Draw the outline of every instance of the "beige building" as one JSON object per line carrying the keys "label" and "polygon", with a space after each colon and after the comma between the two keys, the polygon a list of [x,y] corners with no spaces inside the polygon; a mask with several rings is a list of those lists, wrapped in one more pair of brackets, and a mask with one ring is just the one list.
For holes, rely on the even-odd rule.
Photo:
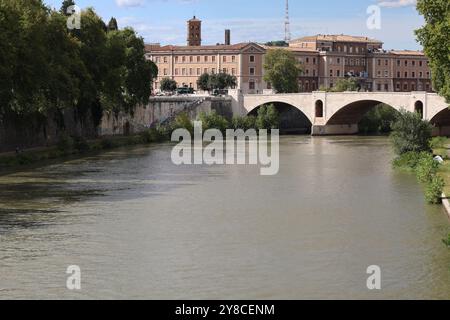
{"label": "beige building", "polygon": [[159,73],[158,77],[154,84],[154,89],[159,90],[159,84],[162,79],[168,77],[177,81],[180,87],[185,86],[193,88],[197,91],[197,80],[203,73],[214,74],[223,72],[237,77],[237,87],[249,93],[261,93],[264,87],[262,78],[263,74],[262,68],[265,51],[262,47],[254,43],[242,43],[231,45],[195,46],[170,46],[146,45],[147,58],[155,62],[158,67]]}
{"label": "beige building", "polygon": [[[342,35],[316,35],[292,40],[287,47],[278,47],[292,52],[302,66],[303,70],[299,80],[300,92],[309,92],[332,87],[341,79],[352,78],[356,80],[363,91],[407,92],[412,91],[432,91],[431,74],[427,59],[421,51],[389,51],[383,50],[383,42],[366,37]],[[204,73],[212,74],[222,72],[236,76],[239,90],[244,93],[261,93],[271,86],[263,81],[264,72],[263,68],[265,51],[275,48],[253,43],[230,44],[230,31],[226,29],[225,38],[225,44],[201,46],[201,21],[195,17],[188,21],[188,33],[187,46],[179,46],[152,44],[146,46],[147,58],[155,62],[158,67],[159,73],[158,77],[154,84],[154,90],[158,92],[161,79],[168,77],[175,80],[180,87],[185,86],[197,89],[197,81],[200,75]]]}

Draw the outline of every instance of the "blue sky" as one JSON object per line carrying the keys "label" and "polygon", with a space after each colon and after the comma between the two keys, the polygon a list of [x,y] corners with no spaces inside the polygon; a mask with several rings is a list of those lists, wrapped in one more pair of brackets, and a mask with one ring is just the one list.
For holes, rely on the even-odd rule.
{"label": "blue sky", "polygon": [[[116,17],[120,27],[131,26],[148,42],[159,42],[163,44],[186,44],[186,20],[195,15],[203,20],[203,44],[213,44],[223,41],[223,31],[227,28],[232,29],[232,43],[251,41],[263,42],[284,38],[284,14],[285,0],[78,0],[76,4],[82,8],[94,7],[97,13],[107,21],[112,16]],[[293,38],[313,34],[339,34],[362,35],[376,38],[385,42],[385,49],[421,49],[415,40],[414,31],[424,22],[415,9],[415,0],[290,0],[291,31]],[[369,30],[366,25],[368,6],[378,4],[381,9],[381,30]],[[43,0],[50,6],[59,8],[61,0]]]}

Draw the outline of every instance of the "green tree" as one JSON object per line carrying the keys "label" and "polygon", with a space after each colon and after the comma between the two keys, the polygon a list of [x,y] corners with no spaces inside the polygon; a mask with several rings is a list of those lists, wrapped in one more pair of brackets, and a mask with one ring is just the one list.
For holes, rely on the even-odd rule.
{"label": "green tree", "polygon": [[339,79],[334,86],[330,91],[335,92],[355,91],[357,91],[359,90],[359,86],[357,81],[355,79],[349,78],[347,79]]}
{"label": "green tree", "polygon": [[288,47],[289,45],[290,44],[283,40],[279,40],[281,41],[272,41],[265,43],[266,46],[273,47]]}
{"label": "green tree", "polygon": [[75,6],[76,4],[74,0],[64,0],[62,3],[60,10],[60,13],[66,16],[67,16],[71,15],[72,14],[67,12],[69,11],[67,11],[70,6]]}
{"label": "green tree", "polygon": [[429,59],[433,77],[433,84],[435,89],[450,103],[450,18],[450,4],[448,0],[418,0],[417,5],[418,12],[425,18],[425,25],[416,31],[417,38],[424,48],[424,52]]}
{"label": "green tree", "polygon": [[391,132],[391,127],[397,117],[398,113],[395,109],[388,105],[384,104],[380,104],[371,109],[363,118],[359,123],[359,131],[364,134],[385,134]]}
{"label": "green tree", "polygon": [[432,136],[432,126],[428,121],[422,120],[421,114],[409,112],[402,110],[399,115],[396,121],[393,123],[392,128],[391,138],[395,152],[399,155],[402,155],[409,152],[415,152],[430,151],[430,143]]}
{"label": "green tree", "polygon": [[258,129],[278,129],[280,123],[279,114],[276,108],[273,104],[269,104],[271,105],[264,105],[259,108],[258,113],[256,120],[256,125]]}
{"label": "green tree", "polygon": [[117,31],[118,29],[118,25],[117,20],[113,17],[112,17],[109,22],[107,27],[108,31]]}
{"label": "green tree", "polygon": [[220,73],[216,74],[212,74],[208,79],[208,87],[211,89],[218,89],[222,90],[228,88],[232,88],[236,86],[237,85],[237,81],[236,77],[225,73]]}
{"label": "green tree", "polygon": [[210,83],[210,77],[208,73],[204,73],[198,78],[197,83],[198,88],[199,88],[204,91],[209,91],[211,90]]}
{"label": "green tree", "polygon": [[301,73],[301,67],[292,52],[284,49],[268,49],[265,59],[264,66],[266,72],[264,76],[264,80],[272,85],[272,88],[279,93],[295,93],[299,91],[298,79]]}
{"label": "green tree", "polygon": [[176,90],[177,88],[177,83],[175,80],[166,77],[161,80],[160,85],[161,90],[165,92],[172,92]]}

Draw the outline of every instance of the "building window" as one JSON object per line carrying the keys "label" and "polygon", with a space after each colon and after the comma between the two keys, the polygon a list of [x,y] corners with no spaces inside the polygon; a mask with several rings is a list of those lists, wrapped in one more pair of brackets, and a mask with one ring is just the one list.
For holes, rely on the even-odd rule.
{"label": "building window", "polygon": [[183,76],[186,75],[186,69],[184,68],[182,68],[182,74]]}
{"label": "building window", "polygon": [[250,75],[254,75],[255,73],[255,68],[252,67],[249,69]]}
{"label": "building window", "polygon": [[378,66],[381,66],[381,60],[379,58],[377,62]]}
{"label": "building window", "polygon": [[337,70],[337,77],[340,77],[340,70]]}
{"label": "building window", "polygon": [[422,67],[423,66],[423,62],[421,61],[419,61],[419,66]]}
{"label": "building window", "polygon": [[208,68],[204,68],[204,73],[207,74],[208,72]]}
{"label": "building window", "polygon": [[193,62],[193,56],[189,56],[189,61],[192,62]]}
{"label": "building window", "polygon": [[168,59],[167,61],[167,57],[164,57],[163,59],[164,63],[167,63]]}
{"label": "building window", "polygon": [[[306,61],[307,65],[309,63],[309,59],[307,56]],[[330,63],[332,63],[332,58],[329,59],[331,60]]]}
{"label": "building window", "polygon": [[197,62],[200,62],[201,61],[201,57],[199,56],[197,56]]}
{"label": "building window", "polygon": [[197,76],[200,76],[201,70],[200,68],[197,68]]}
{"label": "building window", "polygon": [[252,63],[256,62],[255,61],[255,57],[256,56],[252,55],[249,57],[249,61]]}
{"label": "building window", "polygon": [[178,63],[179,59],[179,57],[177,55],[175,58],[175,62]]}
{"label": "building window", "polygon": [[[316,62],[316,58],[313,58],[313,63],[315,66]],[[338,59],[338,64],[339,62],[339,57]]]}
{"label": "building window", "polygon": [[233,63],[234,61],[235,63],[236,58],[237,57],[233,56],[231,58]]}
{"label": "building window", "polygon": [[412,78],[415,78],[415,72],[412,72]]}
{"label": "building window", "polygon": [[385,66],[388,66],[389,62],[388,64],[388,60],[385,60]]}
{"label": "building window", "polygon": [[400,78],[401,76],[401,74],[399,70],[397,73],[397,78]]}
{"label": "building window", "polygon": [[165,67],[163,72],[165,76],[166,74],[167,76],[167,69]]}
{"label": "building window", "polygon": [[384,88],[386,92],[389,91],[389,86],[390,85],[386,84],[385,83]]}
{"label": "building window", "polygon": [[182,56],[182,62],[185,63],[186,61],[186,57],[184,56]]}
{"label": "building window", "polygon": [[175,75],[178,75],[179,71],[178,73],[178,68],[175,68]]}
{"label": "building window", "polygon": [[420,72],[419,74],[419,78],[423,78],[423,72]]}
{"label": "building window", "polygon": [[227,56],[223,56],[223,58],[222,58],[224,63],[228,62],[227,61]]}
{"label": "building window", "polygon": [[386,69],[384,73],[385,77],[388,77],[389,75],[389,73]]}
{"label": "building window", "polygon": [[377,91],[381,91],[381,84],[377,84]]}
{"label": "building window", "polygon": [[408,61],[406,59],[404,62],[405,67],[406,66],[408,66]]}
{"label": "building window", "polygon": [[213,62],[217,61],[216,60],[216,57],[215,56],[211,56],[212,63]]}
{"label": "building window", "polygon": [[330,77],[333,77],[333,71],[334,70],[330,69]]}
{"label": "building window", "polygon": [[404,77],[407,78],[408,78],[408,74],[407,70],[404,74]]}
{"label": "building window", "polygon": [[231,70],[231,74],[234,75],[235,75],[235,68],[232,68]]}
{"label": "building window", "polygon": [[208,62],[208,56],[204,56],[204,62]]}
{"label": "building window", "polygon": [[397,66],[400,66],[401,65],[401,61],[399,60],[397,60]]}
{"label": "building window", "polygon": [[250,90],[254,90],[255,88],[255,84],[254,80],[250,80],[249,84],[249,88]]}
{"label": "building window", "polygon": [[400,83],[396,83],[396,90],[399,91],[401,90],[401,84]]}

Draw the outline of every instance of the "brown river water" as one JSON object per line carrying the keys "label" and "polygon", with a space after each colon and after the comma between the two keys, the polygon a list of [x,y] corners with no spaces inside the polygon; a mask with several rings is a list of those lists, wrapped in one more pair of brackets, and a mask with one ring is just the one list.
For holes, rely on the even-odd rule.
{"label": "brown river water", "polygon": [[[281,138],[279,175],[260,176],[258,166],[175,166],[170,162],[171,144],[119,149],[107,153],[0,176],[0,299],[30,298],[37,299],[370,299],[450,299],[450,252],[441,241],[450,231],[450,223],[441,206],[426,206],[421,188],[413,175],[394,171],[390,165],[393,155],[386,137],[325,137],[292,136]],[[368,291],[366,270],[369,265],[379,265],[382,272],[382,290]],[[66,268],[75,264],[81,268],[81,291],[71,291],[66,288]]]}

